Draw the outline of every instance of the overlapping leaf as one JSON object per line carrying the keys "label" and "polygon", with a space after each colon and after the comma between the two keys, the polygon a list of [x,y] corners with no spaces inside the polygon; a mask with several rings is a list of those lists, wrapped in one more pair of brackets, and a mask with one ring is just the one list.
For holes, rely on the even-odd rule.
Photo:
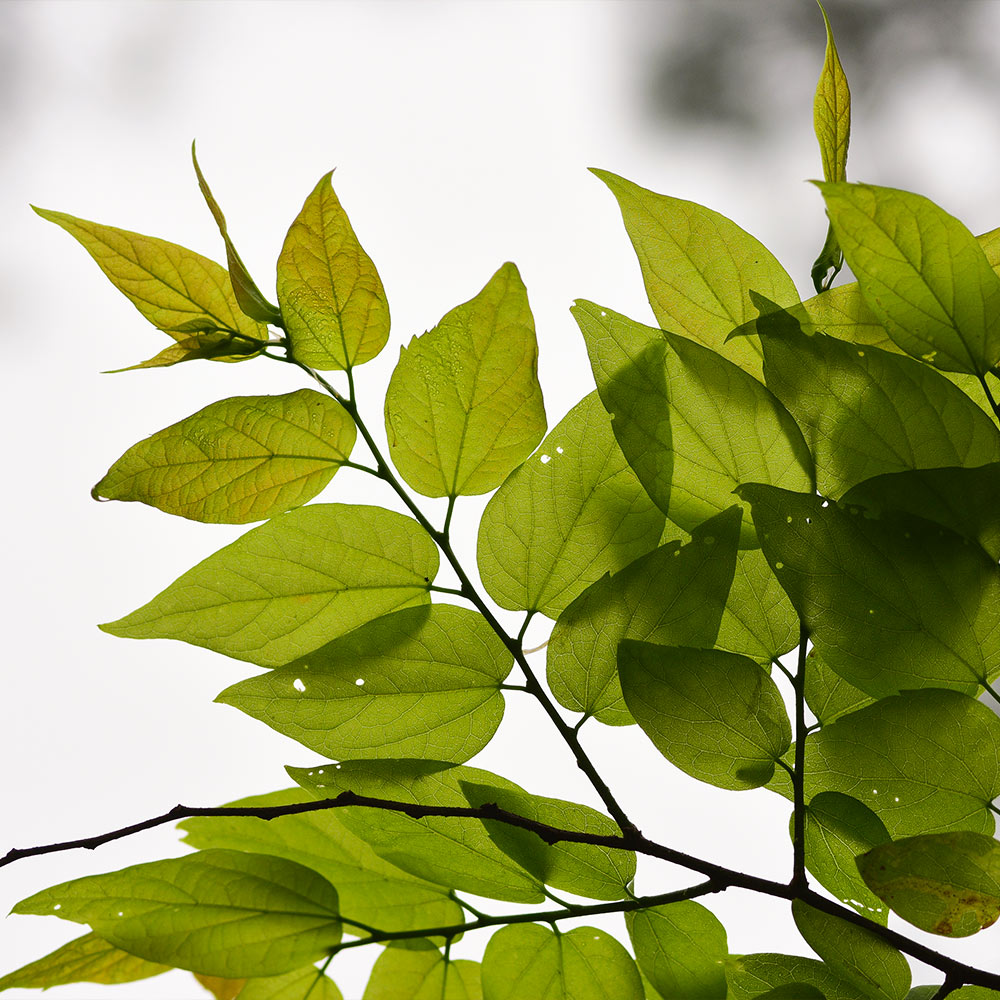
{"label": "overlapping leaf", "polygon": [[[624,454],[647,492],[672,521],[688,530],[732,504],[733,489],[743,482],[763,482],[798,490],[812,490],[813,476],[812,460],[797,424],[774,395],[750,375],[712,350],[675,334],[654,330],[581,300],[572,310],[585,338],[602,402],[612,415],[614,431]],[[751,548],[756,542],[751,523],[744,523],[740,545]]]}
{"label": "overlapping leaf", "polygon": [[[414,875],[440,885],[497,899],[535,903],[543,900],[542,882],[501,851],[493,842],[479,819],[442,817],[412,819],[404,814],[354,806],[337,810],[341,821],[385,860]],[[411,760],[352,760],[317,768],[286,768],[293,779],[318,798],[333,797],[345,790],[368,796],[425,805],[468,808],[468,801],[460,788],[463,781],[492,785],[518,792],[522,789],[503,778],[479,769],[433,761]]]}
{"label": "overlapping leaf", "polygon": [[52,887],[19,902],[12,912],[51,915],[90,925],[99,936],[122,949],[150,961],[229,978],[279,975],[315,960],[340,940],[337,891],[323,877],[302,865],[276,857],[225,850],[211,850],[176,859],[146,863],[107,874],[86,877]]}
{"label": "overlapping leaf", "polygon": [[416,757],[461,763],[475,755],[490,741],[502,719],[505,703],[499,687],[513,665],[512,655],[478,612],[441,604],[405,609],[367,623],[286,666],[239,682],[223,691],[216,700],[235,707],[328,758]]}
{"label": "overlapping leaf", "polygon": [[715,641],[733,574],[740,517],[739,508],[732,508],[695,530],[687,546],[671,542],[638,559],[613,576],[605,576],[592,585],[563,612],[552,631],[548,649],[547,672],[550,688],[559,702],[570,710],[582,712],[610,725],[628,725],[634,721],[625,707],[617,674],[618,643],[627,638],[670,644],[710,647]]}
{"label": "overlapping leaf", "polygon": [[687,1000],[727,1000],[727,986],[724,965],[728,950],[725,928],[709,909],[694,901],[688,900],[626,913],[625,920],[640,969],[663,998],[683,997]]}
{"label": "overlapping leaf", "polygon": [[624,639],[618,647],[618,672],[626,704],[631,714],[664,757],[687,774],[722,788],[741,790],[762,786],[772,778],[776,763],[791,745],[791,728],[780,692],[772,679],[758,663],[746,657],[717,650],[661,645]]}
{"label": "overlapping leaf", "polygon": [[[449,896],[447,890],[406,873],[375,854],[369,846],[346,827],[337,817],[343,811],[333,809],[277,817],[267,821],[246,816],[230,817],[196,817],[179,823],[186,843],[200,849],[225,849],[272,855],[294,861],[316,871],[337,888],[346,932],[360,936],[367,934],[349,921],[353,920],[388,931],[407,931],[426,926],[444,926],[461,923],[462,911]],[[286,805],[311,800],[309,794],[299,787],[233,801],[231,806],[255,808]]]}
{"label": "overlapping leaf", "polygon": [[407,942],[407,947],[391,946],[386,948],[375,962],[362,1000],[482,1000],[482,988],[479,962],[466,960],[451,960],[446,958],[434,947],[429,944],[423,948],[416,947],[420,942]]}
{"label": "overlapping leaf", "polygon": [[617,198],[626,229],[636,252],[653,313],[662,329],[684,334],[725,356],[756,377],[760,377],[761,365],[759,346],[752,337],[726,340],[731,331],[755,315],[749,297],[750,288],[785,306],[798,302],[798,294],[790,277],[766,247],[726,217],[696,203],[654,193],[607,171],[593,170]]}
{"label": "overlapping leaf", "polygon": [[426,496],[480,495],[496,488],[534,449],[544,434],[546,422],[540,386],[537,377],[537,341],[526,291],[515,265],[505,263],[477,296],[448,313],[434,329],[414,339],[402,350],[385,395],[385,421],[391,459],[407,483]]}
{"label": "overlapping leaf", "polygon": [[804,691],[806,703],[821,724],[825,725],[842,716],[871,704],[876,699],[855,687],[827,665],[814,647],[809,651],[806,665]]}
{"label": "overlapping leaf", "polygon": [[588,586],[608,572],[615,572],[656,546],[665,521],[662,513],[655,507],[626,462],[612,432],[611,423],[595,391],[575,406],[548,436],[533,457],[513,472],[488,503],[479,526],[478,565],[484,588],[501,607],[518,610],[539,611],[554,618]]}
{"label": "overlapping leaf", "polygon": [[766,953],[738,956],[730,956],[726,964],[726,973],[729,989],[728,1000],[780,1000],[812,1000],[817,996],[827,1000],[859,1000],[857,987],[852,981],[846,980],[825,963],[804,957]]}
{"label": "overlapping leaf", "polygon": [[149,603],[121,619],[100,627],[111,634],[132,638],[176,638],[264,666],[277,666],[314,650],[331,639],[390,611],[428,602],[428,588],[438,569],[438,550],[414,520],[379,507],[332,505],[312,505],[280,515],[247,533],[182,575]]}
{"label": "overlapping leaf", "polygon": [[1000,844],[993,837],[968,831],[909,837],[880,845],[857,859],[858,868],[868,887],[905,920],[925,931],[951,937],[969,936],[995,923],[1000,915]]}
{"label": "overlapping leaf", "polygon": [[238,397],[218,401],[131,447],[92,490],[95,498],[144,502],[172,514],[210,523],[243,523],[260,520],[306,502],[322,490],[350,454],[357,433],[353,421],[339,404],[312,390],[304,389],[283,395]]}
{"label": "overlapping leaf", "polygon": [[831,503],[816,495],[792,493],[766,486],[742,486],[738,493],[751,504],[763,551],[781,583],[811,631],[812,638],[824,662],[862,691],[877,697],[916,687],[944,687],[971,693],[1000,672],[1000,572],[982,549],[929,522],[877,520],[862,515],[859,509]]}
{"label": "overlapping leaf", "polygon": [[559,933],[537,924],[511,924],[495,933],[486,947],[482,964],[483,1000],[521,1000],[530,996],[534,1000],[643,1000],[643,989],[635,962],[621,944],[608,934],[591,927],[577,927],[566,933]]}
{"label": "overlapping leaf", "polygon": [[288,231],[277,265],[277,298],[295,359],[316,370],[349,369],[376,356],[387,342],[390,325],[389,309],[381,281],[372,261],[361,246],[331,184],[332,171],[320,179]]}
{"label": "overlapping leaf", "polygon": [[280,976],[249,979],[236,996],[241,1000],[343,1000],[342,993],[331,979],[313,966],[309,966]]}

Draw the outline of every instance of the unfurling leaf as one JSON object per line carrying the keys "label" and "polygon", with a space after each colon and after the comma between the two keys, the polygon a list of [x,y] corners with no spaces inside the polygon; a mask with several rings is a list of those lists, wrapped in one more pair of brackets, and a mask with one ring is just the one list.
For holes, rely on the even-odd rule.
{"label": "unfurling leaf", "polygon": [[281,396],[236,397],[216,402],[130,448],[93,489],[94,498],[144,502],[172,514],[210,523],[242,523],[261,520],[308,501],[321,491],[349,456],[356,437],[355,423],[339,404],[313,390],[303,389]]}

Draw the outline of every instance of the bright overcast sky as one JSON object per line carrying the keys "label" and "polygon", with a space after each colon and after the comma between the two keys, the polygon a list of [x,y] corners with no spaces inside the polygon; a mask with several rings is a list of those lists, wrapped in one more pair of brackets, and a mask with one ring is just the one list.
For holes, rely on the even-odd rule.
{"label": "bright overcast sky", "polygon": [[[3,850],[109,830],[183,803],[207,805],[288,785],[282,765],[312,763],[311,753],[212,698],[253,668],[182,643],[116,640],[95,628],[143,603],[187,568],[246,529],[200,525],[133,504],[95,504],[88,490],[130,444],[220,397],[296,389],[301,378],[277,365],[194,363],[167,370],[100,375],[155,354],[166,342],[115,292],[72,238],[30,213],[28,202],[166,238],[220,259],[220,242],[189,165],[191,139],[245,261],[272,298],[274,263],[287,226],[320,176],[335,166],[334,185],[387,288],[395,333],[388,349],[358,374],[363,409],[378,428],[382,390],[401,344],[477,292],[505,259],[520,267],[535,315],[550,427],[593,386],[568,306],[583,296],[650,322],[637,266],[612,197],[585,168],[602,166],[658,191],[709,204],[760,237],[782,260],[806,296],[809,267],[826,231],[819,196],[803,180],[821,173],[810,117],[824,39],[819,14],[805,46],[791,46],[782,21],[807,0],[547,2],[111,3],[0,3],[0,162],[4,233],[0,249],[6,461],[5,687],[0,709],[3,748]],[[856,94],[850,177],[922,190],[980,232],[1000,224],[995,168],[1000,159],[997,81],[971,78],[954,50],[1000,36],[1000,2],[952,0],[938,7],[963,11],[929,34],[917,0],[879,40],[886,57],[920,32],[917,63],[898,74],[893,90]],[[636,728],[609,730],[590,722],[586,741],[649,833],[727,864],[733,836],[740,866],[784,879],[788,807],[766,790],[734,795],[667,774]],[[758,61],[752,100],[768,131],[651,116],[647,90],[660,58],[705,8],[755,29],[722,55]],[[497,741],[476,761],[545,794],[591,800],[564,748],[547,737],[540,713],[511,703]],[[56,881],[182,852],[166,828],[90,854],[76,852],[20,863],[3,871],[0,909]],[[709,903],[728,925],[731,951],[805,950],[783,905],[731,893]],[[39,956],[80,933],[73,924],[15,916],[0,928],[0,974]],[[177,973],[105,992],[125,998],[200,996],[188,974]],[[321,499],[388,503],[359,476],[344,471]],[[361,997],[363,949],[331,967],[348,1000]],[[953,955],[988,964],[997,955],[985,936],[947,945]],[[61,997],[94,998],[94,987],[60,988]],[[835,31],[839,13],[858,4],[828,0]],[[479,503],[459,522],[471,539]],[[458,954],[478,955],[482,937],[464,943]]]}

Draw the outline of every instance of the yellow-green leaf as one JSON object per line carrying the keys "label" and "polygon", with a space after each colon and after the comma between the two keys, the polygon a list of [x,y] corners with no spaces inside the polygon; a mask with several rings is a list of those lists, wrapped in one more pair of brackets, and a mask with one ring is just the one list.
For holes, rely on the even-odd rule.
{"label": "yellow-green leaf", "polygon": [[544,434],[546,421],[537,371],[537,343],[526,291],[515,265],[505,263],[474,298],[450,311],[433,330],[413,339],[401,352],[400,359],[390,381],[385,400],[385,423],[392,460],[407,483],[425,496],[477,495],[494,490],[534,449]]}
{"label": "yellow-green leaf", "polygon": [[482,989],[479,963],[468,960],[449,960],[428,942],[417,940],[386,948],[375,962],[362,1000],[482,1000]]}
{"label": "yellow-green leaf", "polygon": [[331,184],[332,170],[320,180],[289,229],[277,265],[277,297],[294,357],[315,370],[349,369],[376,356],[387,342],[390,324],[389,309],[382,284],[374,265],[361,246]]}
{"label": "yellow-green leaf", "polygon": [[129,449],[93,489],[95,499],[140,501],[170,513],[205,522],[237,524],[260,520],[304,503],[319,493],[349,456],[357,435],[353,421],[341,405],[313,390],[303,389],[280,396],[233,397],[211,404],[187,418],[160,431]]}
{"label": "yellow-green leaf", "polygon": [[183,362],[204,359],[231,362],[246,360],[260,353],[263,348],[259,342],[234,338],[231,334],[208,331],[185,337],[146,360],[123,368],[109,370],[104,373],[118,373],[126,371],[154,368],[167,367]]}

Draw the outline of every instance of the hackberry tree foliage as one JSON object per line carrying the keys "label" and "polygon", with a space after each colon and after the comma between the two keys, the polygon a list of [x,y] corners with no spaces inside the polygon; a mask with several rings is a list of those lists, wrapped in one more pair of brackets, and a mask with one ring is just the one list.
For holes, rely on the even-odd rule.
{"label": "hackberry tree foliage", "polygon": [[[211,404],[131,447],[94,487],[95,498],[148,503],[167,513],[209,523],[258,524],[104,630],[126,638],[171,638],[203,646],[259,669],[217,697],[316,752],[314,766],[287,768],[292,785],[219,807],[182,807],[94,839],[12,850],[3,861],[100,843],[177,819],[192,853],[44,888],[14,909],[87,925],[84,936],[0,979],[0,988],[132,982],[175,968],[192,971],[213,995],[251,1000],[337,1000],[337,954],[364,947],[375,957],[364,1000],[568,1000],[1000,998],[1000,970],[972,968],[910,937],[906,925],[950,939],[982,932],[1000,916],[1000,846],[994,836],[1000,781],[1000,511],[1000,229],[980,237],[921,195],[846,181],[851,95],[827,22],[827,53],[814,103],[829,232],[812,271],[816,294],[802,302],[790,277],[766,247],[721,214],[595,170],[622,209],[658,329],[583,299],[573,306],[597,385],[547,434],[533,317],[517,267],[505,262],[474,297],[405,345],[383,395],[387,452],[360,416],[361,366],[388,345],[391,316],[382,284],[326,174],[306,199],[278,255],[275,304],[247,273],[196,159],[197,179],[225,243],[226,268],[173,243],[36,208],[79,241],[113,283],[172,343],[134,368],[265,359],[301,369],[304,387],[282,395],[231,397]],[[668,767],[732,792],[765,787],[789,802],[788,879],[780,882],[704,860],[635,825],[579,739],[582,726],[640,726]],[[604,809],[539,795],[469,762],[492,740],[510,691],[536,699]],[[710,898],[735,888],[785,900],[813,957],[732,953]],[[393,489],[407,512],[315,500],[347,466]],[[489,493],[474,553],[455,550],[451,516],[462,498]],[[522,646],[530,621],[552,620],[544,679],[531,668]],[[637,855],[666,861],[687,880],[671,891],[635,879]],[[451,956],[453,942],[476,931],[485,940],[481,963]],[[621,914],[622,938],[579,924],[580,917]],[[937,983],[913,986],[907,955],[940,971]],[[420,498],[446,498],[444,520],[432,521]],[[519,633],[503,628],[496,609],[521,613]],[[845,258],[857,281],[832,286]],[[774,678],[784,675],[794,695],[786,703]],[[351,459],[359,437],[372,459]],[[436,583],[443,563],[458,584]]]}

